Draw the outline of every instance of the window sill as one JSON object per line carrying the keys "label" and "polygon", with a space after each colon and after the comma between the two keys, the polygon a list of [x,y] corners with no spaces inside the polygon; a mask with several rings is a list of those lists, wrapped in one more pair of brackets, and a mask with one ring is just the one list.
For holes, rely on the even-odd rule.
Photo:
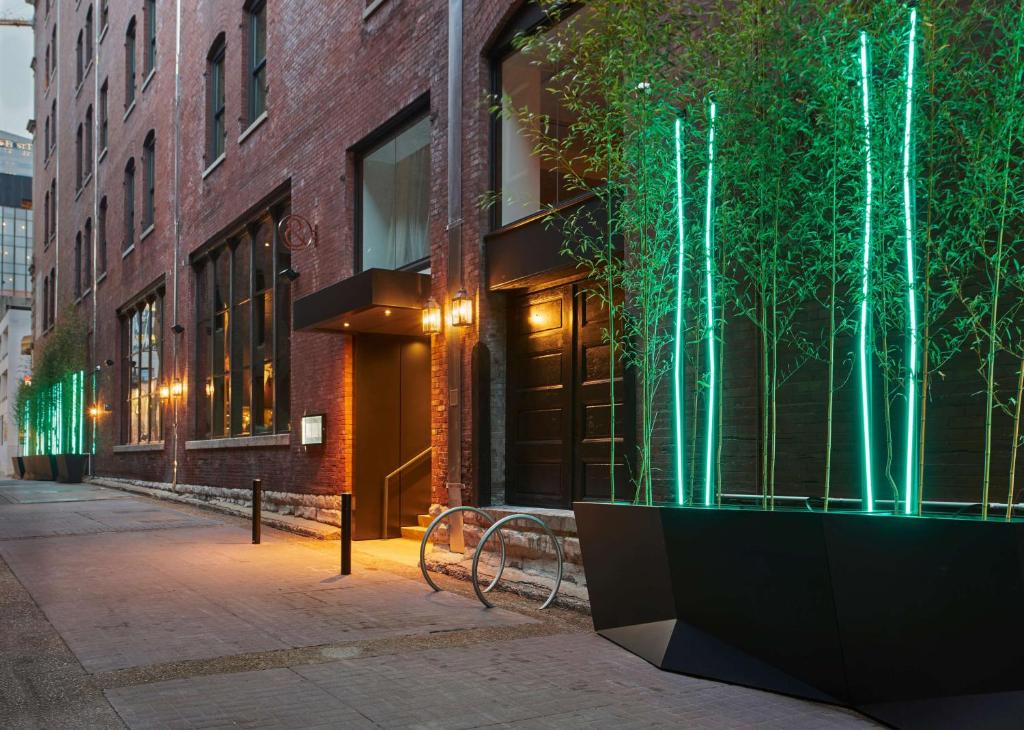
{"label": "window sill", "polygon": [[96,280],[96,287],[98,288],[100,283],[102,283],[107,277],[107,272],[103,270],[98,276]]}
{"label": "window sill", "polygon": [[140,93],[144,93],[154,77],[156,72],[156,67],[150,70],[144,80],[140,89]]}
{"label": "window sill", "polygon": [[98,38],[98,43],[101,44],[106,36],[109,29],[109,24],[103,27]]}
{"label": "window sill", "polygon": [[155,224],[151,224],[145,228],[140,235],[139,243],[140,243],[146,239],[150,235],[154,232],[155,228]]}
{"label": "window sill", "polygon": [[164,441],[134,444],[122,444],[113,446],[113,453],[118,454],[145,452],[157,452],[165,450],[165,446]]}
{"label": "window sill", "polygon": [[217,158],[203,171],[202,176],[204,180],[224,162],[226,158],[226,153],[221,153],[221,155]]}
{"label": "window sill", "polygon": [[211,439],[186,441],[185,450],[206,450],[219,449],[242,448],[290,447],[290,433]]}
{"label": "window sill", "polygon": [[254,132],[268,119],[268,112],[265,110],[244,130],[238,138],[237,143],[241,144]]}
{"label": "window sill", "polygon": [[126,258],[130,254],[134,251],[135,247],[134,243],[125,249],[124,249],[121,255],[122,260]]}
{"label": "window sill", "polygon": [[128,118],[134,110],[136,106],[136,102],[134,99],[126,109],[123,116],[123,121],[127,120]]}
{"label": "window sill", "polygon": [[97,160],[97,165],[101,162],[106,158],[108,151],[108,147],[105,146],[98,155]]}

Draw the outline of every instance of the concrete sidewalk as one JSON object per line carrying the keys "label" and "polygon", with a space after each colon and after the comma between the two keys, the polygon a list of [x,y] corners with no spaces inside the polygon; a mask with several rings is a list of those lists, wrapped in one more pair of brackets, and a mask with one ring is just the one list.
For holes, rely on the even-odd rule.
{"label": "concrete sidewalk", "polygon": [[843,710],[662,672],[594,635],[585,616],[558,609],[539,613],[533,604],[506,593],[495,598],[504,608],[484,610],[460,581],[438,577],[446,592],[434,593],[423,584],[405,552],[380,544],[357,548],[351,577],[338,576],[338,543],[264,529],[263,545],[250,545],[248,524],[238,518],[93,486],[0,481],[0,728],[418,727],[621,727],[782,728],[868,727],[872,724]]}

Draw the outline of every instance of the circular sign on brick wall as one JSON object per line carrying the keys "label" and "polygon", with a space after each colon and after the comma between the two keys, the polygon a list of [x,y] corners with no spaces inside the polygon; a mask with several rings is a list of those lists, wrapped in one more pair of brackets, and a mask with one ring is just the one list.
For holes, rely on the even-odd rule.
{"label": "circular sign on brick wall", "polygon": [[297,214],[289,214],[280,220],[278,224],[280,239],[285,247],[291,251],[297,251],[316,244],[317,240],[317,231],[314,225],[306,218]]}

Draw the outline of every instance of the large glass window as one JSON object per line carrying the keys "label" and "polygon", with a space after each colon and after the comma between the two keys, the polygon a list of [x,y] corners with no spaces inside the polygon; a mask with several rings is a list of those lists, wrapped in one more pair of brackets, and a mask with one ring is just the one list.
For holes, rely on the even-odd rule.
{"label": "large glass window", "polygon": [[513,51],[498,63],[499,92],[508,113],[502,115],[499,126],[498,153],[498,186],[500,190],[499,224],[504,225],[534,214],[551,205],[559,205],[578,196],[580,191],[570,189],[565,174],[571,161],[578,158],[578,153],[570,148],[563,150],[560,160],[545,160],[533,154],[534,144],[527,121],[511,111],[525,109],[547,121],[549,134],[553,134],[561,141],[567,138],[571,124],[575,121],[575,115],[563,107],[560,97],[552,91],[557,68],[540,57],[539,51],[532,55],[519,51]]}
{"label": "large glass window", "polygon": [[248,37],[249,41],[248,56],[248,123],[252,123],[266,110],[266,5],[264,0],[257,0],[250,5],[248,12]]}
{"label": "large glass window", "polygon": [[159,396],[159,387],[162,374],[161,359],[163,312],[163,290],[158,290],[145,298],[139,303],[123,310],[122,320],[123,346],[123,396],[124,408],[121,427],[123,443],[133,444],[160,441],[162,437],[162,407]]}
{"label": "large glass window", "polygon": [[14,207],[0,206],[0,295],[9,296],[28,297],[31,291],[29,273],[32,257],[33,213],[31,209]]}
{"label": "large glass window", "polygon": [[360,227],[361,233],[361,269],[377,268],[396,269],[423,262],[429,258],[428,223],[430,180],[430,118],[424,117],[402,131],[386,140],[363,156],[360,167],[361,189]]}
{"label": "large glass window", "polygon": [[222,35],[213,45],[208,58],[207,82],[208,120],[207,164],[212,164],[224,153],[226,132],[225,117],[225,90],[224,86],[225,56],[225,43]]}
{"label": "large glass window", "polygon": [[290,255],[278,241],[276,221],[288,211],[280,209],[267,213],[212,250],[197,263],[197,383],[201,388],[198,398],[196,433],[200,438],[216,438],[289,431],[290,283],[276,273],[290,266]]}

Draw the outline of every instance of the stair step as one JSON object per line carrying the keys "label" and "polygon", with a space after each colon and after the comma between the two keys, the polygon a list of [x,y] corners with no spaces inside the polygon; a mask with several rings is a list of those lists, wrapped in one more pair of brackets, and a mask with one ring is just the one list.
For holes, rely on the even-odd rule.
{"label": "stair step", "polygon": [[432,521],[432,516],[428,514],[422,514],[417,516],[418,524],[421,527],[428,527]]}
{"label": "stair step", "polygon": [[418,541],[422,540],[423,536],[426,532],[426,528],[421,526],[403,526],[401,529],[401,537],[407,539]]}

